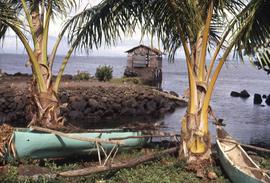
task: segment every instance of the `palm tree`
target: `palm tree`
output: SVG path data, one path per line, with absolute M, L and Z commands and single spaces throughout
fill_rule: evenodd
M 259 50 L 253 50 L 253 46 L 259 46 L 263 43 L 269 41 L 269 2 L 262 0 L 241 1 L 239 0 L 180 0 L 143 0 L 139 1 L 121 0 L 103 0 L 99 5 L 91 9 L 87 9 L 70 20 L 70 32 L 69 41 L 72 42 L 77 39 L 76 35 L 82 35 L 78 43 L 82 49 L 88 49 L 90 43 L 97 40 L 91 40 L 93 30 L 99 30 L 96 39 L 100 39 L 105 37 L 109 44 L 121 36 L 119 32 L 130 33 L 125 30 L 134 30 L 136 23 L 141 29 L 143 34 L 148 34 L 157 36 L 162 42 L 165 50 L 169 51 L 171 60 L 178 48 L 183 47 L 185 54 L 188 71 L 189 85 L 189 101 L 186 113 L 182 120 L 181 135 L 182 139 L 181 148 L 181 154 L 188 159 L 188 162 L 199 162 L 210 159 L 211 149 L 211 143 L 208 125 L 209 124 L 210 102 L 214 87 L 222 67 L 233 48 L 240 57 L 244 54 L 254 57 Z M 207 51 L 212 55 L 209 64 L 206 60 Z
M 59 88 L 59 84 L 58 80 L 60 80 L 63 72 L 59 71 L 56 82 L 52 83 L 52 67 L 58 46 L 67 28 L 66 26 L 63 27 L 63 31 L 59 34 L 58 38 L 51 53 L 48 58 L 48 38 L 49 26 L 52 19 L 60 16 L 64 17 L 67 13 L 67 11 L 76 5 L 75 0 L 66 0 L 62 1 L 52 0 L 44 1 L 46 0 L 37 0 L 33 1 L 25 0 L 18 1 L 8 0 L 1 0 L 0 13 L 1 13 L 0 24 L 0 38 L 4 38 L 7 28 L 10 28 L 18 37 L 22 43 L 29 57 L 29 62 L 30 60 L 33 76 L 32 94 L 34 103 L 33 108 L 33 117 L 30 125 L 34 124 L 37 125 L 49 127 L 56 127 L 63 124 L 63 118 L 59 116 L 59 109 L 60 105 L 57 97 L 57 93 Z M 65 62 L 70 56 L 73 51 L 69 51 L 66 56 L 63 62 Z M 28 40 L 28 35 L 30 35 L 31 41 Z M 32 47 L 29 42 L 32 42 Z
M 22 0 L 19 2 L 10 0 L 6 1 L 1 0 L 0 13 L 4 16 L 0 16 L 0 38 L 3 38 L 6 28 L 10 27 L 18 36 L 25 47 L 32 65 L 33 77 L 34 77 L 33 94 L 36 106 L 34 116 L 31 124 L 35 124 L 48 127 L 55 127 L 63 123 L 63 118 L 59 117 L 59 109 L 60 105 L 57 96 L 62 75 L 72 53 L 76 49 L 84 49 L 88 50 L 97 47 L 104 43 L 109 45 L 113 44 L 125 34 L 131 34 L 135 31 L 137 24 L 141 29 L 143 34 L 156 35 L 162 42 L 165 50 L 169 50 L 171 60 L 178 48 L 183 47 L 185 52 L 189 81 L 189 103 L 186 114 L 182 120 L 182 140 L 181 153 L 191 162 L 210 159 L 211 144 L 208 123 L 211 98 L 218 75 L 230 52 L 234 48 L 240 56 L 244 53 L 254 57 L 259 50 L 251 50 L 256 46 L 261 47 L 262 43 L 269 42 L 269 23 L 268 16 L 269 2 L 262 0 L 252 0 L 244 3 L 239 0 L 183 0 L 143 0 L 139 1 L 125 0 L 104 0 L 95 7 L 89 8 L 76 15 L 66 22 L 54 46 L 51 54 L 47 58 L 47 43 L 50 20 L 55 16 L 65 14 L 68 9 L 75 6 L 75 2 L 71 0 L 59 1 L 55 0 L 31 1 Z M 69 33 L 69 39 L 70 47 L 54 82 L 52 80 L 52 67 L 59 43 L 67 29 Z M 32 36 L 34 48 L 30 46 L 24 33 L 25 27 Z M 209 64 L 205 61 L 207 50 L 213 54 Z M 20 19 L 25 16 L 26 22 Z M 260 51 L 261 55 L 266 51 Z M 266 56 L 263 61 L 267 62 Z M 219 53 L 221 57 L 217 59 Z
M 64 118 L 60 114 L 60 103 L 58 99 L 58 93 L 62 76 L 71 55 L 75 49 L 84 47 L 87 51 L 94 47 L 98 48 L 103 43 L 112 44 L 121 33 L 125 31 L 132 33 L 135 29 L 136 21 L 129 17 L 136 17 L 133 12 L 127 12 L 123 15 L 115 14 L 110 14 L 110 5 L 108 2 L 106 7 L 97 6 L 93 8 L 89 8 L 86 12 L 90 12 L 91 19 L 84 19 L 75 23 L 79 26 L 90 27 L 75 34 L 71 34 L 73 39 L 70 43 L 70 47 L 65 56 L 55 80 L 53 80 L 52 73 L 52 69 L 58 47 L 64 35 L 70 26 L 74 25 L 74 20 L 79 17 L 76 15 L 70 20 L 66 22 L 58 36 L 50 55 L 47 48 L 48 44 L 48 34 L 51 21 L 56 17 L 66 18 L 69 11 L 77 7 L 76 0 L 28 0 L 15 1 L 13 0 L 0 0 L 0 39 L 3 40 L 7 30 L 9 27 L 17 35 L 27 52 L 31 65 L 33 76 L 33 84 L 32 88 L 33 104 L 32 108 L 33 117 L 28 126 L 33 125 L 37 125 L 52 128 L 57 128 L 62 126 L 64 122 Z M 100 13 L 108 14 L 106 20 L 102 20 Z M 33 46 L 29 43 L 28 34 L 31 37 Z M 85 44 L 79 44 L 83 38 Z M 91 27 L 92 21 L 96 26 Z M 98 12 L 102 8 L 102 13 Z M 106 24 L 110 22 L 114 24 Z

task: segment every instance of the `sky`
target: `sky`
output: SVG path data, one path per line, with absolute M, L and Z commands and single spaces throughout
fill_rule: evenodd
M 104 45 L 100 48 L 97 50 L 91 50 L 89 53 L 90 56 L 126 56 L 126 55 L 125 51 L 140 44 L 150 45 L 150 38 L 145 37 L 140 43 L 141 39 L 140 31 L 138 31 L 131 37 L 125 37 L 114 46 L 109 47 Z M 10 53 L 25 54 L 26 52 L 23 47 L 23 46 L 13 32 L 9 31 L 4 42 L 3 46 L 0 47 L 0 53 Z M 55 41 L 56 41 L 57 36 L 60 31 L 63 24 L 63 20 L 58 19 L 53 22 L 52 21 L 50 25 L 49 36 L 49 40 L 48 49 L 51 50 Z M 95 5 L 99 3 L 101 0 L 82 0 L 79 5 L 78 12 L 82 11 L 85 7 L 90 7 Z M 57 55 L 65 55 L 69 47 L 67 43 L 65 37 L 60 44 Z M 75 55 L 86 55 L 86 53 L 77 51 Z M 156 40 L 154 43 L 154 47 L 158 47 L 157 42 Z M 76 12 L 71 12 L 70 16 L 74 15 L 75 13 Z

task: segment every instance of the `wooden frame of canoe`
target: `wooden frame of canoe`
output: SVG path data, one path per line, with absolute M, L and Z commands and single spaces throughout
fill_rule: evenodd
M 31 128 L 18 128 L 14 129 L 12 136 L 9 143 L 9 147 L 10 155 L 14 158 L 18 160 L 25 159 L 32 159 L 53 158 L 69 156 L 81 154 L 91 154 L 93 153 L 98 154 L 100 162 L 101 164 L 100 156 L 100 152 L 104 152 L 106 160 L 105 158 L 104 164 L 108 159 L 107 155 L 112 155 L 113 150 L 117 151 L 120 150 L 125 150 L 133 148 L 137 148 L 141 147 L 145 144 L 146 140 L 145 138 L 130 138 L 126 139 L 126 137 L 133 136 L 142 136 L 142 132 L 139 131 L 135 132 L 120 131 L 116 132 L 112 132 L 109 130 L 103 130 L 103 132 L 69 133 L 65 133 L 38 127 L 33 127 Z M 123 140 L 109 140 L 112 138 L 123 138 Z
M 165 137 L 174 138 L 174 140 L 179 141 L 179 134 L 156 131 L 128 131 L 125 129 L 94 129 L 87 132 L 79 133 L 65 133 L 45 128 L 32 126 L 31 128 L 15 128 L 9 143 L 9 154 L 13 158 L 18 160 L 23 159 L 32 159 L 53 158 L 82 154 L 89 154 L 94 153 L 98 155 L 99 163 L 104 166 L 111 157 L 111 162 L 118 151 L 142 147 L 148 139 Z M 101 154 L 105 156 L 103 163 L 101 159 Z
M 230 179 L 233 183 L 257 183 L 264 182 L 269 183 L 270 179 L 268 175 L 253 161 L 239 144 L 226 132 L 221 126 L 217 126 L 217 141 L 216 139 L 218 153 L 221 164 L 224 170 Z

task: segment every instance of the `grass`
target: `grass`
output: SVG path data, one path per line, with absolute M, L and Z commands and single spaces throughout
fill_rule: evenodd
M 138 77 L 122 77 L 120 78 L 114 78 L 111 80 L 110 81 L 111 83 L 120 84 L 126 83 L 129 84 L 135 84 L 142 85 L 142 82 L 140 78 Z
M 110 171 L 101 173 L 93 174 L 88 176 L 72 178 L 56 177 L 50 178 L 42 176 L 34 179 L 28 178 L 21 178 L 18 174 L 18 166 L 14 165 L 9 165 L 6 172 L 0 175 L 0 183 L 30 183 L 34 182 L 47 183 L 62 183 L 68 182 L 75 183 L 84 183 L 82 182 L 91 183 L 134 183 L 176 183 L 174 182 L 180 183 L 193 182 L 191 183 L 209 182 L 209 180 L 204 180 L 199 178 L 193 173 L 185 170 L 185 165 L 186 165 L 184 161 L 180 161 L 176 158 L 168 155 L 154 161 L 139 165 L 133 168 L 129 168 L 123 169 L 116 171 Z M 83 166 L 79 163 L 74 161 L 61 163 L 54 161 L 50 160 L 39 164 L 39 165 L 48 169 L 50 173 L 55 173 L 72 169 L 77 169 Z M 141 151 L 134 151 L 128 152 L 120 153 L 117 157 L 116 161 L 137 157 L 143 154 Z M 216 172 L 219 178 L 213 182 L 221 183 L 230 182 L 222 176 L 222 173 L 219 167 L 209 167 L 212 171 Z

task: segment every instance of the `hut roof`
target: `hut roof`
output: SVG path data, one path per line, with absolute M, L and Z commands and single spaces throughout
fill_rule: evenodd
M 162 53 L 159 49 L 155 48 L 151 48 L 147 46 L 140 44 L 142 45 L 137 46 L 126 51 L 126 53 L 128 53 L 132 52 L 137 49 L 143 47 L 141 48 L 146 48 L 146 49 L 151 51 L 158 55 L 161 55 Z

